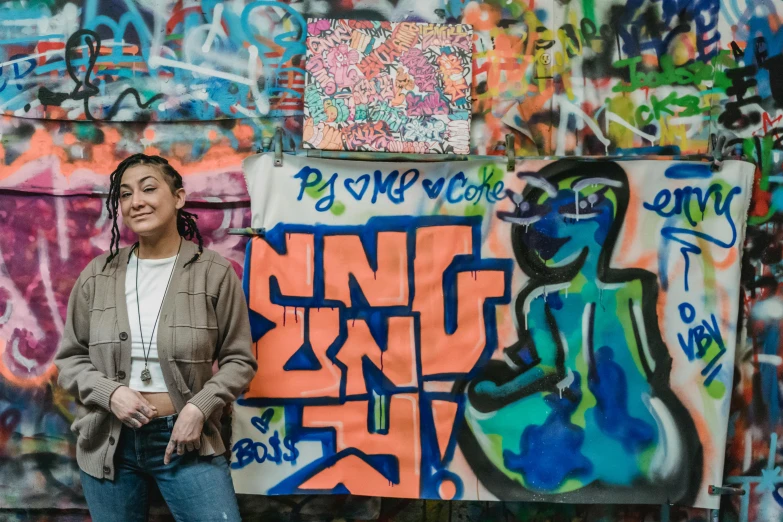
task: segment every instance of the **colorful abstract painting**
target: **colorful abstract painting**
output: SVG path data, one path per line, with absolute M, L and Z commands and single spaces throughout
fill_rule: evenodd
M 307 27 L 306 82 L 304 100 L 303 144 L 304 148 L 422 153 L 468 153 L 470 146 L 471 82 L 473 35 L 471 26 L 404 22 L 400 23 L 347 20 L 309 19 Z
M 234 410 L 232 470 L 238 492 L 265 494 L 337 493 L 437 499 L 528 500 L 582 503 L 677 503 L 715 508 L 719 500 L 707 494 L 707 485 L 721 482 L 737 332 L 741 249 L 754 170 L 751 164 L 729 161 L 718 174 L 706 164 L 663 161 L 528 161 L 511 173 L 491 161 L 386 164 L 320 160 L 285 155 L 282 167 L 275 168 L 268 153 L 245 160 L 253 227 L 265 230 L 248 245 L 244 276 L 259 372 Z

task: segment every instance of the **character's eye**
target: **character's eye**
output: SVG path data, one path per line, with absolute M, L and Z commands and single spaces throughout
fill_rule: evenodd
M 540 205 L 524 199 L 521 195 L 510 190 L 506 190 L 507 195 L 514 204 L 516 208 L 511 212 L 505 212 L 501 211 L 497 212 L 497 216 L 502 220 L 514 224 L 527 226 L 538 221 L 549 212 L 549 205 L 546 203 Z
M 559 213 L 565 218 L 577 220 L 594 218 L 600 214 L 600 206 L 606 199 L 604 195 L 606 188 L 600 190 L 587 195 L 583 195 L 578 192 L 575 193 L 574 200 L 570 203 L 560 206 Z

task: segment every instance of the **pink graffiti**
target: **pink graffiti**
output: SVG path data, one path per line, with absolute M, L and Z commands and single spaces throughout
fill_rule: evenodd
M 326 60 L 335 83 L 341 88 L 351 87 L 361 78 L 361 73 L 356 66 L 360 59 L 359 52 L 345 44 L 341 44 L 328 51 Z
M 34 334 L 26 329 L 15 328 L 7 344 L 2 360 L 9 370 L 30 377 L 40 375 L 47 371 L 58 346 L 54 332 L 41 341 L 37 340 Z
M 431 92 L 422 97 L 411 93 L 407 94 L 406 99 L 409 116 L 418 116 L 444 114 L 448 114 L 448 106 L 441 97 L 438 92 Z
M 316 82 L 320 84 L 323 89 L 325 94 L 330 95 L 334 94 L 337 88 L 335 78 L 327 70 L 321 57 L 317 56 L 313 56 L 307 61 L 306 68 Z
M 320 35 L 321 33 L 330 29 L 330 21 L 325 19 L 320 19 L 315 21 L 308 24 L 307 29 L 309 35 Z
M 466 31 L 465 26 L 458 25 L 442 26 L 431 24 L 423 26 L 421 31 L 422 43 L 422 48 L 425 49 L 432 47 L 458 47 L 467 50 L 471 49 L 472 44 L 470 31 Z
M 402 56 L 401 61 L 408 70 L 420 92 L 433 92 L 436 88 L 436 80 L 437 70 L 432 64 L 428 62 L 427 58 L 419 48 L 412 48 Z
M 335 24 L 331 32 L 321 36 L 313 36 L 311 32 L 306 41 L 306 44 L 314 56 L 321 55 L 321 53 L 330 49 L 338 46 L 343 43 L 348 43 L 351 39 L 351 30 L 341 21 L 335 21 Z M 329 20 L 324 20 L 328 25 Z

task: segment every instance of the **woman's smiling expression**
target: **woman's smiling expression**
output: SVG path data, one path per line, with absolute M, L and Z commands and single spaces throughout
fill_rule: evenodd
M 139 165 L 130 168 L 123 174 L 119 197 L 123 219 L 123 223 L 135 233 L 141 236 L 153 236 L 164 233 L 170 227 L 176 227 L 177 212 L 185 205 L 185 189 L 178 189 L 174 191 L 166 180 L 166 176 L 155 167 L 148 165 Z

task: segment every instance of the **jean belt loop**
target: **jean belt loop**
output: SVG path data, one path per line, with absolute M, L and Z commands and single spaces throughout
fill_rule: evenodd
M 170 430 L 172 430 L 174 425 L 175 419 L 175 415 L 171 415 L 167 417 L 167 428 Z

